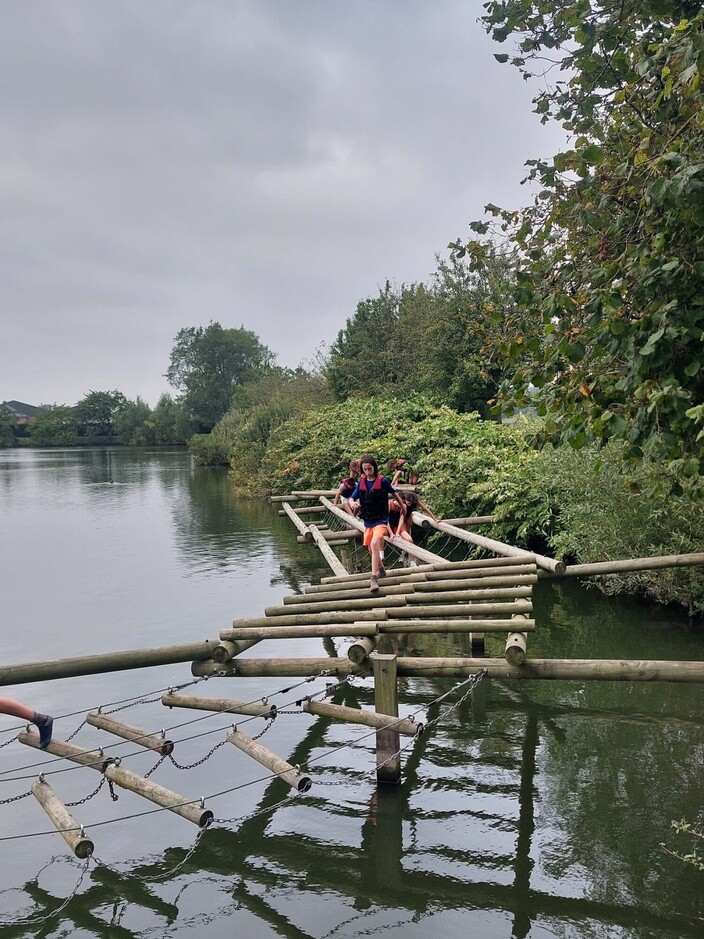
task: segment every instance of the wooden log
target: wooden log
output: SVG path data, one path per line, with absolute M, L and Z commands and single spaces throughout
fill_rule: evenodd
M 566 568 L 564 562 L 533 553 L 496 540 L 484 537 L 443 522 L 435 522 L 427 516 L 423 517 L 428 518 L 431 527 L 451 535 L 456 538 L 489 550 L 499 554 L 520 557 L 533 557 L 537 566 L 556 573 L 563 574 Z
M 505 648 L 505 657 L 508 663 L 513 666 L 517 666 L 521 665 L 525 662 L 527 643 L 527 632 L 513 632 L 508 635 Z M 523 624 L 528 620 L 525 614 L 514 614 L 511 618 L 518 628 L 523 628 Z
M 487 515 L 483 516 L 472 516 L 453 519 L 441 519 L 447 524 L 459 527 L 469 526 L 479 524 L 492 524 L 498 521 L 499 517 L 496 515 Z
M 77 763 L 102 772 L 108 764 L 114 761 L 112 757 L 106 757 L 101 747 L 91 750 L 83 748 L 69 742 L 62 741 L 53 737 L 44 750 L 50 754 Z M 39 737 L 38 733 L 23 731 L 18 735 L 19 742 L 36 749 L 40 749 Z
M 502 588 L 498 587 L 487 589 L 475 588 L 465 585 L 465 589 L 452 591 L 413 593 L 406 596 L 406 601 L 409 605 L 433 603 L 434 602 L 443 603 L 485 600 L 506 600 L 514 598 L 529 598 L 532 594 L 532 586 L 519 586 Z
M 289 607 L 289 612 L 293 612 L 294 607 L 312 603 L 332 603 L 336 609 L 339 601 L 362 599 L 369 599 L 370 594 L 368 582 L 365 587 L 361 587 L 350 590 L 320 592 L 313 595 L 308 593 L 291 595 L 284 597 L 284 606 Z M 387 585 L 388 576 L 380 581 L 380 589 L 374 596 L 401 596 L 412 593 L 414 588 L 413 584 L 404 583 Z
M 313 536 L 306 525 L 293 509 L 289 503 L 283 502 L 282 506 L 284 511 L 293 523 L 301 535 L 309 542 L 313 541 Z
M 317 584 L 307 585 L 304 589 L 304 593 L 297 596 L 304 596 L 310 601 L 316 601 L 321 599 L 320 595 L 327 596 L 337 596 L 343 598 L 356 592 L 363 594 L 369 587 L 369 576 L 367 572 L 365 581 L 359 580 L 351 581 L 340 578 L 338 585 L 334 581 Z M 426 582 L 428 575 L 424 573 L 416 573 L 414 569 L 403 568 L 399 569 L 387 569 L 387 577 L 381 580 L 382 589 L 392 586 L 400 586 Z M 290 602 L 287 597 L 283 602 Z
M 398 675 L 429 677 L 466 677 L 486 668 L 489 677 L 496 678 L 531 680 L 535 679 L 550 680 L 659 681 L 693 683 L 704 683 L 704 662 L 693 661 L 561 659 L 528 659 L 521 667 L 512 667 L 502 658 L 454 658 L 402 657 L 397 659 Z M 222 667 L 210 662 L 212 670 L 207 670 L 208 663 L 202 662 L 192 663 L 193 675 L 257 677 L 305 677 L 325 674 L 340 677 L 352 674 L 366 674 L 366 668 L 356 666 L 347 659 L 323 657 L 299 659 L 239 659 Z
M 447 579 L 477 581 L 489 581 L 498 585 L 500 578 L 537 577 L 538 572 L 535 564 L 518 563 L 508 566 L 489 567 L 478 569 L 461 569 L 448 572 L 442 571 L 430 571 L 425 575 L 427 580 L 431 582 Z
M 538 581 L 537 573 L 527 573 L 520 575 L 493 576 L 485 577 L 472 576 L 448 579 L 428 579 L 424 582 L 414 584 L 414 593 L 424 593 L 459 590 L 472 590 L 528 586 L 535 585 Z
M 85 834 L 82 826 L 78 823 L 58 797 L 50 785 L 40 778 L 32 783 L 31 791 L 44 810 L 55 827 L 76 857 L 84 859 L 92 855 L 94 850 L 94 843 Z
M 390 728 L 396 730 L 399 734 L 414 737 L 422 731 L 423 725 L 410 720 L 391 717 L 383 714 L 366 711 L 360 709 L 313 700 L 305 700 L 301 706 L 304 712 L 337 720 L 377 728 Z
M 219 643 L 215 640 L 207 640 L 203 642 L 149 649 L 135 650 L 14 665 L 0 666 L 0 686 L 10 685 L 109 672 L 199 660 L 209 660 L 212 656 L 212 649 Z
M 110 780 L 121 787 L 134 792 L 162 807 L 202 827 L 206 827 L 214 818 L 212 811 L 204 809 L 201 802 L 188 801 L 181 796 L 153 782 L 117 765 L 113 758 L 106 759 L 101 751 L 89 751 L 67 742 L 52 739 L 45 749 L 50 753 L 84 765 L 103 773 Z M 21 732 L 18 737 L 21 743 L 39 749 L 39 734 Z
M 384 587 L 434 582 L 453 581 L 459 586 L 458 581 L 470 581 L 485 586 L 501 586 L 500 578 L 508 578 L 508 582 L 513 582 L 514 578 L 525 577 L 537 578 L 537 567 L 533 564 L 518 563 L 514 565 L 474 569 L 446 569 L 435 570 L 433 566 L 425 565 L 414 568 L 393 568 L 388 570 L 387 576 L 382 582 Z M 320 600 L 319 594 L 328 594 L 343 597 L 347 591 L 364 591 L 365 581 L 344 579 L 340 578 L 338 583 L 326 578 L 326 582 L 305 586 L 303 595 L 312 600 Z M 284 602 L 291 602 L 287 597 Z
M 608 561 L 585 564 L 570 565 L 559 576 L 587 576 L 611 574 L 633 571 L 704 565 L 704 553 L 694 553 Z M 541 571 L 541 577 L 550 575 Z
M 397 663 L 396 655 L 377 655 L 373 659 L 375 706 L 376 713 L 398 717 Z M 377 729 L 376 737 L 377 783 L 398 784 L 401 778 L 400 745 L 399 730 L 388 727 Z
M 277 756 L 235 727 L 227 736 L 228 741 L 254 759 L 284 781 L 294 790 L 300 792 L 307 792 L 311 786 L 310 776 L 302 775 L 298 769 Z
M 359 610 L 368 610 L 375 607 L 383 608 L 388 607 L 398 607 L 405 606 L 410 594 L 386 596 L 380 596 L 376 593 L 372 595 L 367 590 L 367 598 L 363 599 L 328 601 L 302 603 L 295 606 L 297 614 L 317 613 L 324 612 L 328 610 L 341 612 Z M 272 618 L 290 615 L 294 607 L 283 605 L 264 608 L 265 616 Z
M 244 702 L 232 699 L 218 698 L 209 698 L 185 695 L 169 692 L 162 695 L 161 704 L 170 707 L 177 707 L 262 717 L 269 718 L 275 718 L 277 711 L 276 705 L 258 702 Z
M 325 542 L 329 544 L 333 544 L 347 542 L 351 540 L 361 539 L 362 535 L 356 529 L 340 530 L 323 530 L 321 526 L 317 526 L 319 532 Z M 307 539 L 300 535 L 296 537 L 297 543 L 309 543 L 311 539 Z M 313 523 L 308 526 L 312 527 Z
M 509 567 L 516 565 L 535 564 L 535 556 L 531 554 L 526 556 L 511 556 L 474 560 L 468 560 L 452 562 L 443 560 L 409 569 L 409 574 L 416 573 L 443 572 L 461 570 L 481 570 L 488 567 Z M 343 577 L 328 576 L 321 578 L 321 584 L 338 583 L 362 580 L 369 575 L 363 574 L 350 574 Z
M 243 627 L 250 628 L 257 627 L 301 625 L 306 624 L 335 624 L 352 623 L 358 620 L 372 621 L 386 618 L 386 611 L 382 609 L 368 611 L 362 610 L 347 610 L 343 612 L 324 612 L 271 617 L 265 617 L 233 620 L 233 629 L 223 629 L 220 633 L 222 639 L 227 640 L 233 636 L 233 631 Z
M 346 573 L 346 569 L 340 560 L 324 539 L 323 535 L 315 525 L 310 525 L 310 531 L 311 535 L 324 558 L 333 572 L 340 575 Z
M 326 509 L 321 505 L 317 505 L 313 506 L 305 506 L 297 507 L 295 511 L 299 515 L 317 514 L 323 516 L 325 515 Z M 282 516 L 287 514 L 284 509 L 278 509 L 278 515 Z
M 492 632 L 508 632 L 515 628 L 509 619 L 470 619 L 466 620 L 448 619 L 430 619 L 426 620 L 410 619 L 385 622 L 355 622 L 348 624 L 307 624 L 291 626 L 271 626 L 233 629 L 229 631 L 239 638 L 276 639 L 339 637 L 347 637 L 352 635 L 371 636 L 381 633 L 470 633 L 476 629 Z M 535 629 L 535 620 L 526 620 L 521 628 L 532 631 Z
M 93 712 L 86 715 L 86 722 L 90 725 L 98 728 L 135 743 L 144 748 L 157 752 L 163 756 L 169 755 L 174 750 L 174 743 L 170 740 L 166 739 L 164 730 L 161 735 L 148 733 L 140 729 L 116 720 L 109 716 Z
M 300 499 L 310 499 L 324 497 L 334 497 L 337 491 L 334 489 L 319 489 L 317 490 L 293 490 L 291 493 Z
M 527 600 L 518 599 L 512 602 L 496 602 L 492 603 L 474 602 L 420 606 L 412 605 L 413 617 L 424 618 L 441 618 L 460 617 L 465 619 L 472 616 L 483 617 L 492 616 L 497 613 L 532 612 L 532 604 Z M 408 608 L 386 608 L 386 620 L 397 618 L 408 618 Z
M 348 659 L 356 665 L 360 665 L 368 660 L 370 653 L 376 648 L 376 639 L 372 636 L 364 636 L 356 639 L 348 649 L 347 654 Z

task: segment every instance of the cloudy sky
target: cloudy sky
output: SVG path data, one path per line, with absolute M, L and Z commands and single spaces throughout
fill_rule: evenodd
M 154 405 L 168 386 L 164 377 L 175 335 L 181 328 L 214 322 L 253 330 L 285 366 L 306 365 L 321 345 L 332 341 L 361 298 L 374 295 L 384 282 L 426 281 L 449 241 L 462 234 L 488 201 L 514 207 L 529 200 L 521 181 L 525 159 L 557 151 L 560 131 L 541 126 L 530 105 L 532 90 L 514 69 L 495 63 L 492 52 L 500 52 L 477 23 L 482 0 L 43 0 L 0 0 L 0 239 L 1 334 L 0 400 L 73 404 L 91 390 L 118 390 Z

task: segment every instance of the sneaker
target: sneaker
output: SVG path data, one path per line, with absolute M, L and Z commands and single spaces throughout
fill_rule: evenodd
M 372 574 L 370 584 L 370 592 L 377 592 L 379 589 L 378 577 Z

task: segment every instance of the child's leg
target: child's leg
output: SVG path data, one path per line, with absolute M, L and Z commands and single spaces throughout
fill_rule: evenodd
M 12 699 L 3 697 L 0 700 L 0 712 L 16 717 L 29 722 L 33 721 L 35 715 L 35 711 Z

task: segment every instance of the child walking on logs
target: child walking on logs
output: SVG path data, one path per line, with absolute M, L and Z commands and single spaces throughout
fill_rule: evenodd
M 53 727 L 53 718 L 49 715 L 37 712 L 13 699 L 0 697 L 0 713 L 4 713 L 35 724 L 39 730 L 40 748 L 44 750 L 51 740 Z
M 389 498 L 393 497 L 398 504 L 401 512 L 404 508 L 402 500 L 387 478 L 379 474 L 378 465 L 374 457 L 367 454 L 360 459 L 362 476 L 351 498 L 360 502 L 359 514 L 364 523 L 364 545 L 369 548 L 371 559 L 371 569 L 370 592 L 376 592 L 379 588 L 379 578 L 386 575 L 382 557 L 384 538 L 388 531 Z

